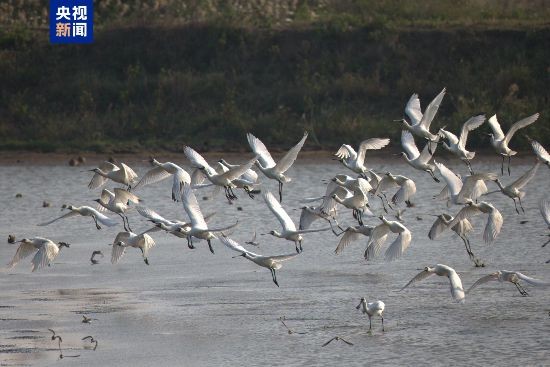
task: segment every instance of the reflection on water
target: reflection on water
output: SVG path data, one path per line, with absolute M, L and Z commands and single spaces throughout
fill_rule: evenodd
M 143 263 L 140 251 L 130 248 L 117 266 L 109 264 L 110 244 L 122 226 L 97 230 L 90 218 L 72 218 L 39 228 L 36 224 L 60 215 L 61 204 L 91 205 L 98 194 L 86 188 L 91 175 L 67 166 L 0 167 L 1 239 L 13 232 L 18 238 L 40 236 L 71 243 L 71 249 L 63 249 L 52 267 L 30 274 L 30 258 L 2 275 L 0 307 L 0 361 L 6 365 L 52 365 L 58 358 L 57 342 L 51 341 L 50 327 L 62 336 L 65 354 L 79 354 L 78 365 L 149 366 L 158 361 L 164 365 L 362 365 L 376 363 L 414 366 L 422 363 L 478 365 L 547 364 L 550 296 L 547 288 L 529 288 L 530 297 L 521 297 L 512 284 L 490 283 L 477 288 L 461 306 L 452 302 L 446 278 L 432 277 L 401 292 L 395 292 L 424 266 L 442 262 L 457 269 L 466 288 L 479 277 L 498 269 L 518 270 L 539 278 L 550 280 L 548 248 L 541 248 L 546 230 L 537 208 L 538 200 L 548 196 L 548 185 L 529 183 L 524 204 L 526 215 L 516 215 L 512 200 L 496 193 L 488 198 L 504 215 L 504 228 L 493 246 L 481 243 L 485 217 L 474 219 L 475 233 L 470 236 L 474 252 L 489 266 L 475 269 L 467 258 L 461 239 L 449 233 L 436 242 L 426 237 L 433 219 L 425 214 L 446 211 L 454 215 L 458 210 L 431 199 L 443 186 L 396 160 L 388 164 L 376 159 L 371 166 L 408 176 L 417 182 L 416 206 L 404 212 L 405 225 L 413 232 L 413 242 L 401 260 L 388 264 L 381 259 L 366 263 L 362 256 L 367 239 L 351 245 L 339 256 L 332 253 L 338 241 L 330 232 L 306 234 L 303 254 L 285 264 L 277 274 L 281 289 L 273 285 L 269 271 L 234 255 L 215 240 L 215 256 L 202 241 L 191 251 L 184 240 L 162 233 L 152 234 L 158 244 L 149 252 L 150 267 Z M 204 213 L 216 212 L 211 225 L 220 226 L 239 218 L 240 225 L 231 236 L 242 243 L 252 237 L 253 232 L 264 233 L 280 226 L 259 195 L 254 201 L 242 192 L 234 205 L 228 205 L 221 194 L 210 200 L 200 200 L 212 192 L 209 188 L 197 195 Z M 300 197 L 320 195 L 325 191 L 321 179 L 347 171 L 336 163 L 298 162 L 289 174 L 294 180 L 285 187 L 284 207 L 297 222 Z M 141 189 L 138 193 L 149 207 L 168 217 L 184 219 L 183 208 L 170 200 L 170 185 L 168 181 Z M 382 299 L 386 305 L 385 317 L 386 333 L 381 332 L 379 319 L 373 319 L 374 333 L 368 334 L 368 319 L 354 308 L 363 295 L 369 300 Z M 292 253 L 294 246 L 291 242 L 269 236 L 257 236 L 261 246 L 252 250 L 264 254 Z M 7 263 L 15 253 L 15 245 L 0 245 L 0 261 Z M 130 222 L 135 230 L 146 230 L 149 224 L 136 213 L 130 213 Z M 335 342 L 322 349 L 320 345 L 337 334 L 354 343 L 354 347 Z M 498 163 L 476 161 L 473 169 L 499 171 Z M 522 164 L 512 167 L 512 178 L 502 178 L 507 184 L 531 166 Z M 292 328 L 308 334 L 288 334 L 278 318 L 284 315 Z M 89 261 L 92 251 L 101 250 L 107 255 L 94 266 Z M 550 171 L 542 166 L 534 181 L 549 182 Z M 99 340 L 98 350 L 89 350 L 89 342 L 80 340 L 88 334 Z M 341 210 L 341 224 L 354 224 L 350 214 Z M 81 323 L 82 313 L 99 319 L 88 324 Z M 465 166 L 453 161 L 447 165 L 466 174 Z M 263 178 L 266 187 L 276 192 L 276 184 Z M 43 199 L 52 202 L 51 208 L 41 208 Z M 381 203 L 373 198 L 372 204 L 377 209 Z M 373 218 L 365 222 L 375 224 L 379 219 Z M 142 174 L 147 167 L 137 167 Z M 23 198 L 14 198 L 19 191 Z

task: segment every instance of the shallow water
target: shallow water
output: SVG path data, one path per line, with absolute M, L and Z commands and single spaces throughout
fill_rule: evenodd
M 401 259 L 389 264 L 380 259 L 367 263 L 362 257 L 367 238 L 351 245 L 338 257 L 333 252 L 339 240 L 329 232 L 306 234 L 303 254 L 285 263 L 277 275 L 281 288 L 274 286 L 269 271 L 235 255 L 215 240 L 216 255 L 211 255 L 205 242 L 197 243 L 197 249 L 189 251 L 184 240 L 162 233 L 153 234 L 157 245 L 149 254 L 150 267 L 144 264 L 139 251 L 131 248 L 118 265 L 110 265 L 110 243 L 122 226 L 96 230 L 91 218 L 72 218 L 38 228 L 36 224 L 60 215 L 61 204 L 90 205 L 98 193 L 86 189 L 91 175 L 80 167 L 56 166 L 0 166 L 1 239 L 12 233 L 18 238 L 40 236 L 71 243 L 71 249 L 64 249 L 50 268 L 30 273 L 30 257 L 0 276 L 0 362 L 4 365 L 54 365 L 61 362 L 83 366 L 151 366 L 155 361 L 164 366 L 259 365 L 311 366 L 322 365 L 417 365 L 421 363 L 463 365 L 540 365 L 548 363 L 550 320 L 550 289 L 527 287 L 530 297 L 521 297 L 512 284 L 488 283 L 467 296 L 465 305 L 453 303 L 446 278 L 432 277 L 401 292 L 396 292 L 423 267 L 441 262 L 457 269 L 466 289 L 479 277 L 499 269 L 517 270 L 538 278 L 550 280 L 550 248 L 541 248 L 546 230 L 536 203 L 548 195 L 549 170 L 542 166 L 527 190 L 524 215 L 516 215 L 512 200 L 496 193 L 488 198 L 504 215 L 504 227 L 494 246 L 481 244 L 485 216 L 474 220 L 475 233 L 470 236 L 474 252 L 488 264 L 486 268 L 475 268 L 468 259 L 461 240 L 450 233 L 433 242 L 426 237 L 433 220 L 425 213 L 457 212 L 459 207 L 449 208 L 432 198 L 444 185 L 392 158 L 390 164 L 372 159 L 371 167 L 412 177 L 417 183 L 416 207 L 404 211 L 405 225 L 413 232 L 413 243 Z M 208 201 L 201 198 L 211 194 L 211 188 L 196 193 L 204 213 L 218 212 L 210 223 L 220 227 L 239 218 L 240 225 L 231 237 L 242 243 L 251 238 L 253 231 L 264 232 L 280 227 L 259 196 L 253 201 L 240 191 L 235 205 L 227 205 L 221 193 Z M 285 187 L 283 205 L 297 222 L 300 197 L 324 194 L 322 180 L 347 170 L 328 158 L 322 161 L 298 161 L 289 173 L 294 180 Z M 185 218 L 181 204 L 171 202 L 169 180 L 139 190 L 146 205 L 169 218 Z M 385 334 L 381 331 L 379 318 L 373 319 L 373 334 L 368 333 L 368 318 L 355 309 L 361 296 L 385 301 Z M 294 253 L 293 243 L 268 236 L 258 236 L 261 246 L 250 250 L 263 254 Z M 63 354 L 81 357 L 59 360 L 59 353 L 48 327 L 63 337 Z M 5 243 L 0 246 L 0 262 L 8 263 L 17 247 Z M 149 227 L 137 213 L 130 213 L 130 222 L 136 233 Z M 502 177 L 507 184 L 531 167 L 522 163 L 512 166 L 512 178 Z M 499 163 L 476 161 L 473 169 L 498 171 Z M 107 255 L 92 267 L 89 260 L 93 250 L 101 250 Z M 333 342 L 322 349 L 322 344 L 338 334 L 355 345 Z M 278 319 L 284 315 L 293 330 L 306 333 L 289 335 Z M 80 338 L 92 334 L 100 343 L 96 351 Z M 340 211 L 340 224 L 354 224 L 350 213 Z M 454 160 L 445 164 L 465 174 L 465 166 Z M 277 185 L 261 177 L 264 187 L 276 193 Z M 82 313 L 98 319 L 90 324 L 81 323 Z M 42 209 L 42 200 L 49 200 L 53 206 Z M 143 174 L 148 167 L 137 166 L 138 173 Z M 378 209 L 380 201 L 372 199 L 372 205 Z M 365 221 L 377 225 L 377 218 Z M 324 227 L 319 221 L 313 226 Z

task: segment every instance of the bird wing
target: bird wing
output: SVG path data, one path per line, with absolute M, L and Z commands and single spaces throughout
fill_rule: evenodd
M 137 246 L 141 248 L 143 253 L 143 257 L 146 258 L 148 257 L 148 252 L 150 249 L 156 245 L 154 240 L 153 239 L 149 234 L 143 233 L 138 236 Z
M 519 189 L 523 188 L 535 175 L 540 163 L 538 160 L 535 165 L 514 182 L 510 185 Z
M 454 269 L 450 269 L 449 272 L 449 279 L 450 283 L 451 293 L 455 301 L 463 303 L 465 298 L 465 294 L 461 280 L 459 276 Z
M 306 207 L 302 207 L 299 223 L 299 227 L 297 227 L 301 230 L 308 229 L 314 221 L 318 219 L 320 217 L 319 216 L 312 212 L 310 208 Z
M 143 206 L 136 206 L 136 210 L 137 210 L 139 214 L 155 223 L 162 223 L 166 225 L 170 225 L 174 223 L 173 222 L 166 219 L 153 210 Z
M 545 162 L 550 162 L 550 155 L 544 148 L 541 144 L 536 141 L 531 139 L 530 142 L 534 151 L 534 152 L 539 158 Z
M 100 187 L 106 183 L 107 180 L 108 179 L 97 173 L 95 173 L 90 182 L 88 185 L 89 189 L 95 189 L 99 187 Z M 97 167 L 101 170 L 105 172 L 114 171 L 119 170 L 119 168 L 113 164 L 107 161 L 106 161 Z
M 95 217 L 97 221 L 98 221 L 102 224 L 111 227 L 115 226 L 118 224 L 116 220 L 110 218 L 91 207 L 85 206 L 81 207 L 90 210 Z
M 276 164 L 263 142 L 250 133 L 247 134 L 247 139 L 251 148 L 255 155 L 259 155 L 258 160 L 263 168 L 270 168 L 275 166 Z
M 392 203 L 397 204 L 404 202 L 405 200 L 409 200 L 416 192 L 416 185 L 413 180 L 409 179 L 406 179 L 399 189 L 392 198 Z
M 448 185 L 445 185 L 441 191 L 438 195 L 434 196 L 434 199 L 439 200 L 444 200 L 448 199 L 450 194 L 449 193 L 449 189 Z
M 335 337 L 333 337 L 333 338 L 323 344 L 322 347 L 324 347 L 329 344 L 334 340 L 337 338 Z
M 504 143 L 508 144 L 511 139 L 518 130 L 522 128 L 526 127 L 533 123 L 538 119 L 540 113 L 536 113 L 519 121 L 513 124 L 508 131 L 504 139 Z
M 481 126 L 485 121 L 486 117 L 482 113 L 482 115 L 473 116 L 464 123 L 461 130 L 460 137 L 458 143 L 458 145 L 464 148 L 466 147 L 466 144 L 469 132 Z
M 334 252 L 339 255 L 347 246 L 353 242 L 357 241 L 361 238 L 362 234 L 360 233 L 354 232 L 347 230 L 346 230 L 338 244 Z
M 426 108 L 422 117 L 419 124 L 428 130 L 429 130 L 431 124 L 434 118 L 434 117 L 438 110 L 446 91 L 445 87 L 430 103 Z
M 448 186 L 451 196 L 457 195 L 461 191 L 463 184 L 459 177 L 453 172 L 449 169 L 443 164 L 438 162 L 434 162 Z
M 210 174 L 216 174 L 216 172 L 207 162 L 200 154 L 190 147 L 186 146 L 185 148 L 184 146 L 184 153 L 185 155 L 189 160 L 192 164 L 193 167 L 198 168 L 203 168 Z
M 192 172 L 191 179 L 191 186 L 193 187 L 203 184 L 207 177 L 206 176 L 201 170 L 197 169 L 196 169 Z
M 107 189 L 103 189 L 101 193 L 100 200 L 104 203 L 108 203 L 115 198 L 115 194 L 110 191 Z M 103 206 L 100 205 L 101 208 L 103 208 L 103 211 L 106 210 Z
M 423 271 L 419 273 L 409 281 L 406 285 L 402 287 L 399 291 L 401 291 L 408 287 L 410 285 L 419 281 L 423 280 L 428 277 L 434 274 L 425 270 L 423 270 Z
M 374 195 L 379 195 L 387 190 L 395 187 L 398 186 L 394 179 L 386 175 L 385 175 L 378 184 L 376 189 Z
M 489 118 L 488 122 L 493 132 L 495 141 L 496 140 L 502 140 L 506 137 L 505 136 L 497 119 L 497 118 L 496 114 Z
M 59 249 L 57 245 L 51 241 L 46 242 L 48 243 L 43 244 L 35 255 L 32 261 L 33 266 L 32 269 L 33 272 L 38 269 L 40 269 L 50 264 L 55 258 L 59 254 Z
M 208 230 L 208 228 L 200 209 L 198 202 L 191 188 L 188 184 L 184 184 L 182 199 L 182 203 L 185 210 L 191 221 L 192 226 L 198 229 Z
M 294 163 L 308 136 L 308 132 L 305 132 L 301 140 L 285 154 L 285 156 L 276 164 L 275 169 L 277 172 L 282 173 L 286 172 L 292 165 Z
M 141 201 L 139 197 L 132 193 L 124 189 L 118 188 L 114 188 L 114 193 L 116 201 L 126 204 L 129 202 L 138 203 Z
M 266 203 L 271 211 L 277 218 L 281 224 L 284 229 L 290 231 L 297 231 L 294 223 L 290 217 L 284 209 L 271 192 L 266 191 L 263 196 Z
M 423 163 L 428 163 L 437 149 L 438 145 L 437 143 L 430 141 L 428 141 L 425 145 L 419 157 L 419 161 Z M 430 152 L 431 149 L 431 154 Z
M 385 242 L 388 234 L 390 230 L 389 226 L 384 223 L 382 223 L 375 227 L 372 231 L 367 244 L 367 248 L 365 249 L 364 256 L 366 260 L 372 259 L 378 255 L 380 251 L 381 247 Z
M 365 140 L 360 143 L 358 151 L 357 160 L 357 164 L 364 165 L 365 155 L 367 150 L 381 149 L 390 143 L 390 139 L 386 138 L 371 138 Z
M 187 184 L 191 184 L 191 180 L 192 181 L 190 176 L 186 171 L 182 169 L 178 169 L 174 175 L 173 179 L 172 190 L 172 199 L 175 201 L 180 201 L 183 190 L 183 185 L 187 183 Z
M 525 281 L 530 284 L 536 286 L 549 286 L 550 284 L 550 282 L 546 282 L 538 279 L 527 276 L 519 272 L 515 272 L 518 277 L 522 280 Z
M 359 177 L 354 185 L 354 194 L 363 194 L 364 197 L 367 198 L 368 194 L 372 189 L 372 187 L 367 180 L 360 178 Z
M 444 232 L 445 230 L 449 228 L 445 222 L 439 217 L 437 217 L 437 218 L 434 222 L 428 234 L 428 238 L 432 240 L 434 240 L 438 238 L 440 234 Z
M 45 226 L 50 224 L 58 220 L 76 216 L 80 215 L 79 214 L 79 213 L 75 211 L 70 211 L 70 212 L 63 215 L 59 217 L 49 221 L 38 224 L 36 225 L 39 226 Z
M 347 144 L 343 144 L 334 155 L 338 157 L 340 159 L 347 159 L 351 157 L 352 159 L 356 159 L 357 155 L 355 151 L 351 146 Z
M 463 183 L 462 187 L 458 195 L 457 201 L 464 202 L 468 199 L 474 200 L 487 192 L 487 187 L 483 181 L 489 180 L 493 181 L 497 179 L 498 175 L 494 173 L 478 173 L 470 176 L 467 176 Z
M 541 214 L 547 225 L 550 227 L 550 199 L 543 199 L 545 200 L 541 200 L 539 206 Z
M 135 181 L 138 177 L 138 176 L 134 170 L 125 164 L 121 162 L 120 165 L 121 167 L 124 171 L 127 178 L 129 182 L 131 182 Z
M 269 256 L 270 259 L 276 262 L 280 262 L 288 260 L 293 258 L 299 255 L 298 253 L 292 253 L 294 254 L 277 255 L 273 256 Z
M 12 268 L 21 260 L 27 257 L 38 249 L 31 243 L 24 243 L 22 242 L 18 248 L 13 258 L 12 259 L 7 265 L 8 268 Z
M 171 176 L 172 175 L 162 167 L 160 165 L 149 170 L 133 188 L 135 191 L 141 187 L 161 181 Z
M 450 144 L 457 144 L 459 143 L 459 139 L 457 136 L 450 132 L 441 128 L 438 134 L 443 138 L 444 138 L 448 139 Z
M 491 244 L 496 238 L 500 232 L 503 224 L 503 218 L 500 212 L 495 208 L 493 208 L 488 218 L 487 224 L 486 224 L 483 237 L 486 244 Z
M 241 245 L 234 240 L 228 237 L 222 236 L 219 239 L 223 244 L 232 250 L 233 250 L 240 253 L 245 253 L 251 255 L 255 257 L 260 255 L 254 253 L 249 251 L 246 249 Z
M 449 227 L 452 228 L 462 220 L 464 219 L 468 219 L 472 217 L 482 213 L 477 207 L 468 205 L 465 205 L 457 214 L 454 218 L 449 224 Z
M 415 143 L 413 135 L 407 130 L 402 130 L 401 139 L 402 148 L 408 156 L 409 160 L 413 160 L 420 156 L 420 153 Z
M 256 156 L 244 164 L 230 168 L 227 172 L 225 172 L 221 175 L 220 176 L 230 181 L 232 181 L 240 177 L 244 174 L 254 165 L 258 158 L 257 156 Z
M 488 275 L 484 276 L 480 278 L 474 283 L 470 287 L 466 292 L 466 293 L 470 293 L 474 288 L 482 284 L 486 283 L 490 281 L 497 281 L 498 279 L 498 272 L 495 272 Z
M 411 96 L 406 105 L 405 110 L 406 115 L 410 118 L 411 122 L 412 125 L 416 125 L 420 123 L 421 120 L 423 115 L 421 111 L 421 107 L 419 98 L 418 97 L 418 93 L 417 95 L 416 93 Z
M 235 223 L 224 227 L 213 228 L 209 228 L 208 231 L 213 233 L 216 234 L 222 234 L 223 236 L 223 232 L 231 229 L 235 227 L 239 224 L 238 219 Z
M 111 263 L 114 264 L 118 263 L 119 261 L 123 256 L 125 254 L 126 246 L 118 245 L 119 242 L 127 243 L 131 235 L 129 232 L 119 232 L 115 238 L 112 245 L 111 258 Z
M 400 233 L 394 241 L 389 246 L 385 253 L 385 261 L 393 261 L 401 257 L 405 250 L 407 249 L 411 242 L 412 237 L 411 232 L 407 229 L 406 229 Z

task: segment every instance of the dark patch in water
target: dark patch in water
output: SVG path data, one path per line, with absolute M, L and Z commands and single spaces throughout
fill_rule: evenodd
M 0 305 L 0 309 L 5 308 L 15 308 L 15 306 L 7 305 Z
M 45 337 L 41 336 L 29 335 L 26 335 L 22 336 L 17 336 L 9 337 L 6 339 L 11 339 L 20 340 L 18 339 L 26 340 L 41 339 Z
M 29 300 L 34 301 L 54 301 L 54 299 L 46 298 L 32 298 Z

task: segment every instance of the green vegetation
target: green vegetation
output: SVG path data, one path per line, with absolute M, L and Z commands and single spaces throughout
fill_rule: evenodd
M 414 2 L 402 1 L 282 1 L 234 1 L 118 0 L 96 1 L 95 43 L 91 45 L 58 46 L 47 43 L 47 1 L 10 0 L 0 6 L 0 149 L 130 151 L 146 148 L 181 150 L 182 143 L 218 149 L 246 149 L 245 131 L 253 131 L 268 143 L 286 146 L 295 142 L 305 128 L 312 133 L 307 145 L 313 148 L 331 148 L 343 142 L 356 143 L 366 137 L 391 135 L 398 142 L 399 124 L 390 121 L 402 116 L 405 103 L 413 92 L 419 93 L 423 108 L 444 86 L 448 91 L 434 125 L 454 129 L 476 112 L 497 113 L 504 127 L 536 111 L 542 114 L 538 122 L 524 132 L 550 146 L 549 68 L 550 10 L 542 1 L 455 0 Z M 471 145 L 480 145 L 487 138 L 482 134 L 472 134 Z M 526 140 L 520 135 L 513 146 L 526 148 Z

